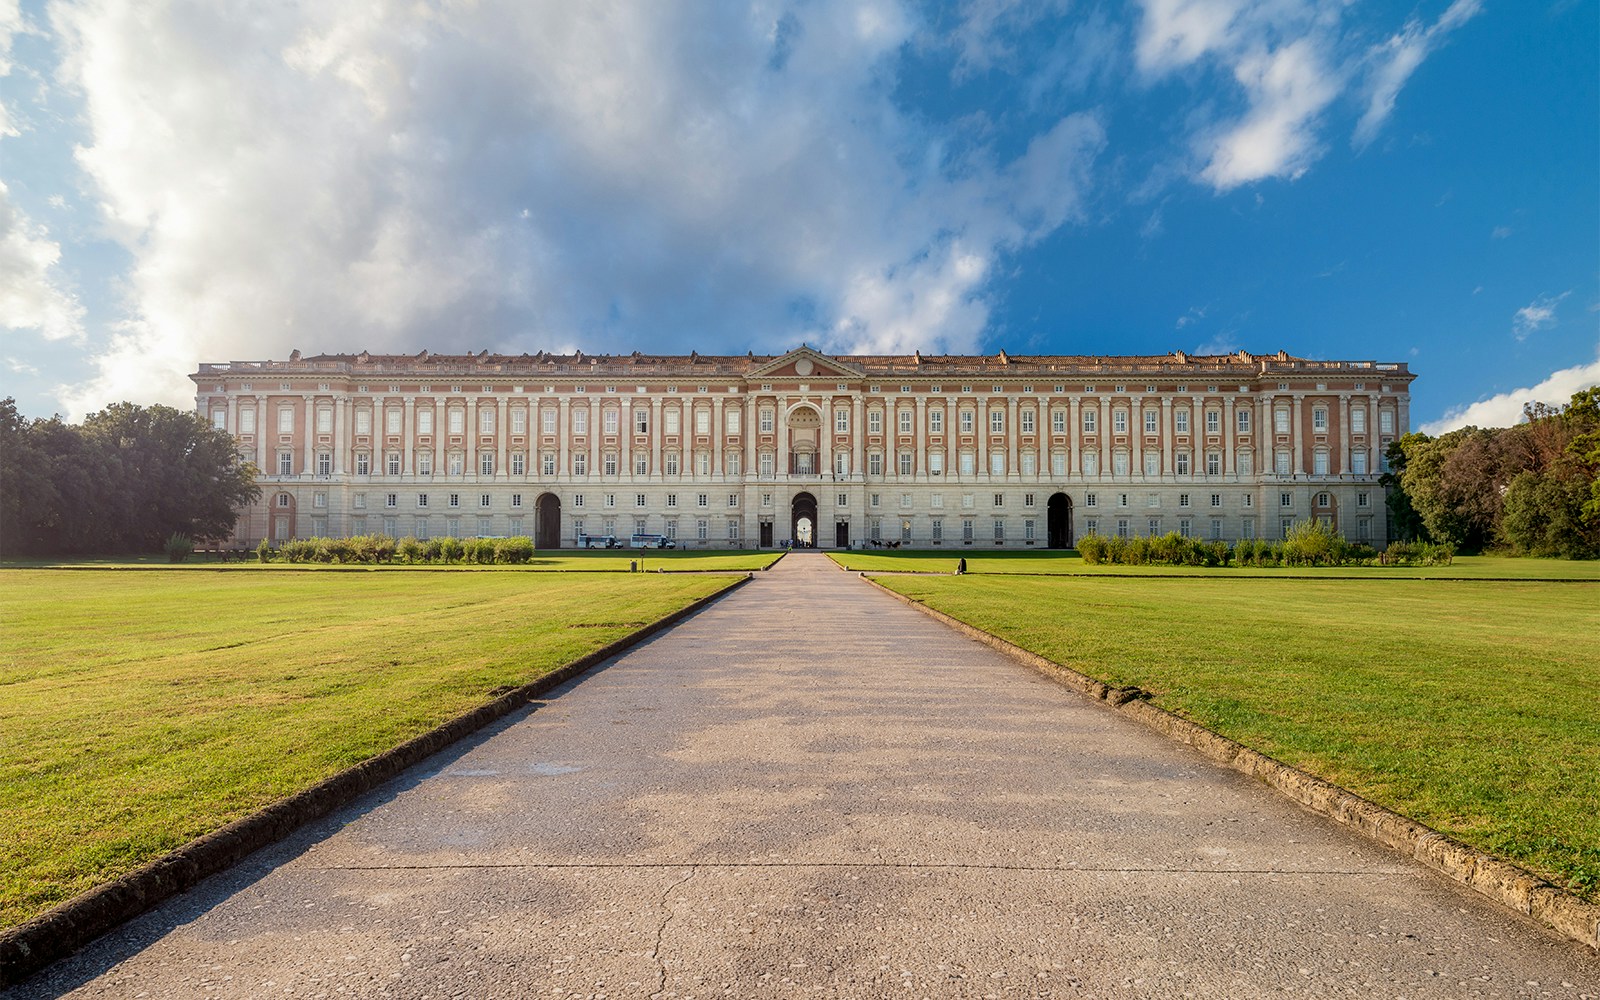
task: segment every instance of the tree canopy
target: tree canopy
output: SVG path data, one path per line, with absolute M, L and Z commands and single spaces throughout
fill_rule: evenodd
M 203 541 L 230 536 L 241 508 L 259 497 L 254 467 L 242 459 L 230 434 L 210 426 L 199 415 L 160 405 L 144 407 L 124 401 L 90 416 L 80 425 L 68 424 L 58 417 L 26 419 L 9 398 L 0 402 L 0 551 L 7 555 L 157 551 L 174 533 Z
M 1469 552 L 1499 546 L 1523 554 L 1585 558 L 1600 558 L 1600 386 L 1577 392 L 1568 405 L 1558 408 L 1536 403 L 1525 406 L 1523 423 L 1500 429 L 1462 428 L 1435 438 L 1415 432 L 1395 441 L 1387 451 L 1391 470 L 1384 478 L 1396 526 L 1402 534 L 1451 544 Z

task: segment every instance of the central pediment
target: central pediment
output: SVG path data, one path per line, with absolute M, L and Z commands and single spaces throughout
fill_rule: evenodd
M 812 378 L 825 380 L 838 378 L 853 379 L 863 377 L 864 372 L 859 368 L 803 345 L 798 348 L 764 363 L 751 371 L 747 376 L 751 379 L 774 378 Z

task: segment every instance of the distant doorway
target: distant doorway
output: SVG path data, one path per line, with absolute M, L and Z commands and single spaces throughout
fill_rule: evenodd
M 552 493 L 543 493 L 537 500 L 535 514 L 535 545 L 537 549 L 555 549 L 560 547 L 561 533 L 561 517 L 559 497 Z
M 797 547 L 814 547 L 816 543 L 815 535 L 817 520 L 817 502 L 814 496 L 807 492 L 802 492 L 793 498 L 791 506 L 791 536 Z
M 1048 548 L 1063 549 L 1072 547 L 1072 506 L 1070 497 L 1063 493 L 1054 493 L 1048 501 L 1047 522 Z
M 849 522 L 845 521 L 837 521 L 835 527 L 835 547 L 842 550 L 848 549 L 850 544 L 849 537 Z
M 771 521 L 764 521 L 759 524 L 758 532 L 759 538 L 758 545 L 762 548 L 770 548 L 773 544 L 773 526 Z

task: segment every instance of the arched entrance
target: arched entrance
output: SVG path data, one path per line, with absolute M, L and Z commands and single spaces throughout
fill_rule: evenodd
M 1072 506 L 1070 497 L 1063 493 L 1052 494 L 1048 502 L 1047 519 L 1047 543 L 1049 548 L 1063 549 L 1072 547 Z
M 275 545 L 281 545 L 295 537 L 295 498 L 291 493 L 283 492 L 274 495 L 271 503 L 270 518 L 270 537 Z
M 801 492 L 793 498 L 791 506 L 791 536 L 796 547 L 815 547 L 817 540 L 817 502 L 814 496 L 807 492 Z
M 545 493 L 540 495 L 536 503 L 535 516 L 535 548 L 540 549 L 554 549 L 560 547 L 561 535 L 560 497 L 552 493 Z

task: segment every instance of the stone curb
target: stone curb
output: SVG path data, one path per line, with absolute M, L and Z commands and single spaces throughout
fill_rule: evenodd
M 117 926 L 287 836 L 354 800 L 479 729 L 525 706 L 529 701 L 664 630 L 751 581 L 753 574 L 749 573 L 724 588 L 410 740 L 186 844 L 131 873 L 71 899 L 0 935 L 0 990 L 16 984 Z
M 1140 689 L 1111 686 L 925 605 L 860 574 L 873 587 L 966 635 L 1093 698 L 1098 699 L 1168 737 L 1187 744 L 1212 759 L 1263 782 L 1290 799 L 1428 867 L 1592 949 L 1600 951 L 1600 906 L 1593 905 L 1514 865 L 1467 846 L 1423 824 L 1371 802 L 1339 786 L 1278 761 L 1189 720 L 1150 704 Z

